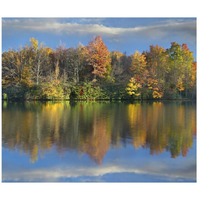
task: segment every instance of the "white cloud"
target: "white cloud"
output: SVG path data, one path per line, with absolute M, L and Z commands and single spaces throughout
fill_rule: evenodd
M 142 26 L 125 28 L 119 27 L 109 27 L 98 23 L 94 24 L 92 23 L 88 24 L 70 23 L 69 22 L 65 23 L 60 22 L 56 19 L 50 19 L 19 19 L 15 20 L 7 19 L 8 20 L 3 19 L 2 23 L 3 27 L 3 31 L 10 30 L 32 31 L 41 32 L 53 33 L 58 34 L 78 34 L 85 35 L 89 34 L 94 35 L 101 35 L 107 37 L 122 37 L 126 36 L 141 37 L 146 37 L 154 39 L 157 39 L 169 36 L 170 35 L 177 35 L 177 34 L 181 37 L 189 37 L 194 40 L 196 35 L 196 21 L 194 20 L 187 21 L 179 20 L 172 20 L 164 21 L 159 24 L 147 26 Z M 90 23 L 92 19 L 82 19 Z
M 176 181 L 177 178 L 182 179 L 196 180 L 196 176 L 195 157 L 191 159 L 186 159 L 180 162 L 176 165 L 170 165 L 170 163 L 164 163 L 163 161 L 159 161 L 149 162 L 145 164 L 144 163 L 136 164 L 131 164 L 127 165 L 119 164 L 118 165 L 109 163 L 105 165 L 95 166 L 90 167 L 86 166 L 74 166 L 61 168 L 59 167 L 46 168 L 26 170 L 22 169 L 22 168 L 16 171 L 3 171 L 2 175 L 3 181 L 9 180 L 20 181 L 52 181 L 59 181 L 60 178 L 72 178 L 89 177 L 87 178 L 89 181 L 91 176 L 93 180 L 99 177 L 101 177 L 107 174 L 118 173 L 118 174 L 123 173 L 134 173 L 140 175 L 148 175 L 153 176 L 156 178 L 162 177 L 162 179 L 170 181 Z

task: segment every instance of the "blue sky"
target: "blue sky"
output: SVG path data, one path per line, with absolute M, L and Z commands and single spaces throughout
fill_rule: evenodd
M 93 36 L 100 35 L 110 51 L 116 50 L 124 53 L 125 52 L 129 55 L 133 53 L 137 50 L 141 52 L 149 49 L 149 45 L 158 45 L 168 49 L 171 42 L 177 42 L 180 44 L 186 43 L 190 50 L 194 52 L 194 57 L 196 58 L 196 18 L 2 18 L 2 52 L 6 51 L 10 48 L 17 48 L 21 45 L 29 44 L 29 38 L 34 37 L 40 42 L 44 42 L 45 46 L 48 46 L 54 49 L 61 43 L 64 43 L 66 48 L 73 47 L 77 47 L 80 41 L 83 45 L 87 45 Z
M 20 182 L 27 181 L 36 182 L 40 181 L 45 182 L 113 182 L 166 182 L 183 182 L 185 181 L 196 182 L 196 147 L 194 142 L 194 147 L 188 152 L 187 157 L 180 156 L 175 159 L 170 158 L 170 152 L 164 152 L 158 155 L 149 155 L 149 150 L 142 148 L 136 150 L 132 145 L 128 145 L 125 147 L 109 149 L 101 165 L 98 165 L 91 161 L 89 157 L 85 154 L 81 154 L 75 151 L 66 152 L 60 155 L 52 148 L 48 153 L 44 154 L 34 163 L 30 163 L 28 156 L 18 152 L 19 151 L 12 151 L 3 148 L 2 151 L 3 156 L 2 175 L 3 181 L 13 182 L 14 181 Z

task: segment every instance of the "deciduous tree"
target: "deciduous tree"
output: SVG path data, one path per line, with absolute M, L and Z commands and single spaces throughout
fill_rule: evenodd
M 108 49 L 100 36 L 97 36 L 97 37 L 90 42 L 89 43 L 87 47 L 86 45 L 86 49 L 88 56 L 88 60 L 89 64 L 93 67 L 93 69 L 92 73 L 94 74 L 94 78 L 93 80 L 95 81 L 97 77 L 105 77 L 106 71 L 107 73 L 106 66 L 110 64 L 111 60 L 110 58 Z
M 135 78 L 133 76 L 129 81 L 129 83 L 127 85 L 126 90 L 128 94 L 132 97 L 136 96 L 136 97 L 140 95 L 140 92 L 137 90 L 142 87 L 141 86 L 139 83 L 137 83 Z
M 146 61 L 146 57 L 138 51 L 136 51 L 133 55 L 132 57 L 131 70 L 134 76 L 143 74 L 144 70 L 145 72 L 147 62 Z

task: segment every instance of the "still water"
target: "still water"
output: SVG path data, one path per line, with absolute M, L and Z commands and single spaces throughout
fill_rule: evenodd
M 141 103 L 103 102 L 44 102 L 11 103 L 3 102 L 2 113 L 2 181 L 7 182 L 119 182 L 196 182 L 196 104 L 193 102 L 145 102 Z

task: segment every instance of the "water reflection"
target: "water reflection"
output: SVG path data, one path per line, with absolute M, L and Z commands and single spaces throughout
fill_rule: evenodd
M 4 148 L 11 150 L 17 150 L 25 153 L 30 156 L 30 161 L 33 163 L 53 148 L 61 155 L 65 152 L 71 152 L 75 151 L 81 154 L 87 154 L 96 164 L 101 164 L 109 149 L 116 148 L 132 144 L 135 149 L 143 148 L 149 149 L 150 155 L 159 154 L 165 151 L 170 152 L 172 159 L 181 155 L 186 157 L 188 151 L 193 145 L 193 139 L 196 134 L 196 109 L 194 103 L 163 103 L 159 102 L 143 103 L 135 103 L 131 104 L 127 103 L 91 102 L 79 102 L 75 103 L 65 102 L 58 103 L 46 102 L 6 103 L 4 101 L 2 116 L 2 143 Z

